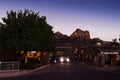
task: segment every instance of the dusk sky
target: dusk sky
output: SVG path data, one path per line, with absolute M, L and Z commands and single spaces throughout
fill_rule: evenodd
M 6 17 L 6 12 L 12 10 L 17 11 L 21 9 L 23 10 L 26 9 L 32 10 L 39 13 L 40 16 L 46 16 L 48 24 L 52 25 L 53 27 L 54 32 L 59 31 L 63 33 L 68 35 L 68 36 L 72 34 L 72 32 L 79 28 L 82 30 L 87 30 L 90 32 L 91 38 L 95 38 L 97 37 L 103 40 L 108 41 L 112 41 L 113 38 L 119 38 L 120 32 L 120 0 L 0 0 L 0 22 L 2 22 L 2 17 Z

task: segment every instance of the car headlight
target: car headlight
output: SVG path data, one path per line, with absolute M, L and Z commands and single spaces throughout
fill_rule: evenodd
M 68 58 L 65 59 L 67 60 L 65 61 L 70 62 L 70 59 Z
M 64 62 L 64 58 L 62 56 L 60 59 L 60 62 Z

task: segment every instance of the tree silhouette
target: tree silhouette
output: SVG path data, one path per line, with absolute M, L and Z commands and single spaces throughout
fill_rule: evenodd
M 20 10 L 19 11 L 15 11 L 11 10 L 10 12 L 7 12 L 7 16 L 3 18 L 2 17 L 3 23 L 0 23 L 0 49 L 3 51 L 22 51 L 20 50 L 26 51 L 30 51 L 34 50 L 39 51 L 37 50 L 42 51 L 53 51 L 55 49 L 54 40 L 55 42 L 54 34 L 52 30 L 52 26 L 51 26 L 47 23 L 46 18 L 45 16 L 39 16 L 39 13 L 36 13 L 31 10 L 25 9 L 24 11 Z

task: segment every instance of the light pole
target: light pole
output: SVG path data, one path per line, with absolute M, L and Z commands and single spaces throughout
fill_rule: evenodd
M 120 34 L 119 37 L 119 43 L 118 41 L 119 45 L 119 51 L 120 49 Z

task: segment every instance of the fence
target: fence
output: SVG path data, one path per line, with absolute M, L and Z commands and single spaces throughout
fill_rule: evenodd
M 16 61 L 11 61 L 7 62 L 0 62 L 0 72 L 11 71 L 18 71 L 19 72 L 20 63 Z

